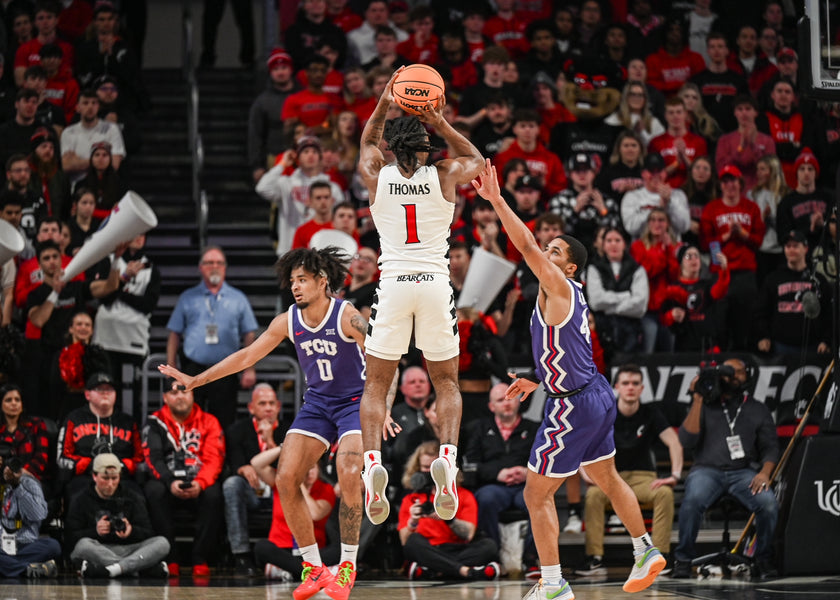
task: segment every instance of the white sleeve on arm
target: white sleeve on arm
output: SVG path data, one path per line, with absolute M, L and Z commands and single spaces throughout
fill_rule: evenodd
M 277 202 L 282 199 L 282 195 L 280 182 L 283 175 L 284 167 L 281 165 L 276 165 L 269 170 L 259 181 L 256 186 L 256 192 L 262 197 L 267 200 Z
M 623 197 L 621 204 L 621 219 L 625 229 L 631 237 L 635 239 L 639 236 L 647 218 L 647 213 L 643 213 L 639 210 L 642 198 L 641 194 L 644 193 L 644 187 L 639 189 L 629 192 Z
M 606 291 L 603 285 L 600 272 L 591 265 L 587 269 L 587 275 L 586 279 L 588 303 L 591 310 L 602 312 L 614 312 L 623 300 L 629 296 L 629 292 L 622 292 Z
M 675 231 L 681 234 L 689 230 L 691 222 L 690 214 L 687 197 L 683 191 L 675 188 L 671 193 L 668 211 L 671 224 Z
M 111 145 L 111 151 L 113 155 L 120 155 L 124 157 L 126 156 L 126 151 L 122 134 L 118 125 L 110 123 L 111 127 L 108 127 L 107 140 Z

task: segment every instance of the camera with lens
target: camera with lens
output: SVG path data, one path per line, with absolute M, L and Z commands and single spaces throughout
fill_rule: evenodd
M 174 453 L 173 466 L 173 476 L 182 482 L 178 484 L 180 489 L 189 489 L 192 483 L 193 477 L 189 475 L 186 465 L 186 454 L 183 449 L 179 449 Z
M 91 455 L 95 457 L 101 454 L 108 453 L 113 453 L 112 445 L 107 437 L 97 437 L 95 440 L 91 449 Z
M 425 494 L 428 496 L 432 493 L 434 486 L 430 473 L 426 472 L 415 472 L 410 479 L 410 486 L 413 492 Z M 420 505 L 421 516 L 429 516 L 435 513 L 434 504 L 428 500 Z
M 15 449 L 9 444 L 3 442 L 0 446 L 0 464 L 9 468 L 14 473 L 18 473 L 22 471 L 23 467 L 23 462 L 16 454 Z
M 119 512 L 114 514 L 110 515 L 109 520 L 111 524 L 114 533 L 124 533 L 127 528 L 125 520 L 124 521 L 125 516 L 123 512 Z
M 706 366 L 701 369 L 693 391 L 702 397 L 704 404 L 710 404 L 719 401 L 724 393 L 734 390 L 734 385 L 735 370 L 731 365 L 718 365 Z

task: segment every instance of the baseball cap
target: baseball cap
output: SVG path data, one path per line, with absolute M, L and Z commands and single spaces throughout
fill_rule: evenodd
M 526 174 L 518 178 L 514 185 L 514 190 L 530 189 L 538 191 L 541 191 L 543 187 L 540 181 L 536 178 L 530 175 Z
M 801 243 L 807 246 L 808 242 L 807 236 L 800 230 L 792 230 L 785 236 L 784 241 L 785 244 L 789 242 L 796 242 Z
M 664 160 L 659 153 L 649 153 L 645 158 L 643 162 L 643 169 L 652 172 L 659 172 L 665 169 L 666 165 Z
M 322 151 L 322 147 L 319 139 L 315 136 L 304 136 L 299 139 L 296 149 L 296 152 L 299 153 L 305 149 L 309 147 L 314 147 L 320 154 Z
M 115 468 L 118 470 L 122 470 L 122 464 L 117 456 L 112 453 L 103 453 L 96 456 L 93 461 L 92 469 L 94 473 L 100 473 L 109 468 Z
M 777 54 L 777 60 L 787 59 L 791 59 L 797 61 L 798 61 L 798 57 L 797 53 L 794 49 L 787 47 L 783 47 Z
M 719 179 L 723 179 L 725 177 L 733 177 L 741 179 L 743 177 L 742 173 L 738 167 L 730 164 L 725 166 L 720 170 L 718 175 Z
M 267 64 L 269 69 L 273 68 L 277 64 L 286 64 L 293 67 L 293 61 L 290 55 L 282 48 L 274 48 L 271 52 L 267 60 Z
M 167 377 L 164 382 L 164 392 L 168 392 L 173 391 L 176 387 L 181 385 L 177 380 L 171 377 Z
M 114 382 L 110 374 L 101 371 L 92 374 L 87 378 L 85 388 L 87 390 L 92 390 L 101 385 L 109 385 L 114 387 Z
M 38 127 L 30 138 L 30 147 L 33 152 L 41 143 L 46 142 L 52 142 L 55 146 L 55 139 L 51 135 L 49 130 L 45 127 Z
M 118 86 L 117 79 L 111 75 L 105 74 L 96 79 L 94 83 L 94 87 L 98 89 L 100 87 L 107 84 L 111 84 L 117 86 Z
M 113 3 L 108 0 L 99 0 L 94 4 L 93 15 L 95 16 L 102 12 L 117 13 Z
M 591 157 L 584 153 L 577 153 L 572 158 L 570 162 L 570 171 L 577 171 L 594 170 L 595 166 Z
M 820 164 L 810 148 L 804 147 L 796 159 L 794 164 L 795 170 L 798 170 L 801 165 L 805 164 L 809 164 L 813 166 L 818 177 L 820 173 Z

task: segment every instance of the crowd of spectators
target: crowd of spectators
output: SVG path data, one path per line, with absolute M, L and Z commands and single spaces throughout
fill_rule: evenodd
M 417 61 L 435 66 L 447 83 L 447 118 L 498 166 L 505 198 L 543 244 L 560 233 L 573 234 L 591 250 L 585 274 L 595 361 L 602 373 L 632 353 L 734 351 L 770 355 L 828 352 L 837 218 L 827 191 L 838 166 L 839 108 L 799 97 L 794 19 L 774 0 L 756 10 L 699 0 L 675 13 L 669 2 L 493 2 L 444 3 L 305 0 L 267 60 L 268 83 L 251 107 L 247 135 L 249 169 L 259 195 L 272 203 L 276 254 L 324 240 L 350 243 L 350 275 L 341 294 L 369 316 L 377 281 L 378 242 L 357 168 L 359 134 L 395 68 Z M 140 236 L 66 285 L 58 274 L 125 191 L 123 172 L 140 146 L 139 115 L 147 104 L 134 43 L 120 37 L 117 9 L 107 0 L 66 2 L 15 0 L 5 8 L 6 46 L 0 57 L 0 160 L 3 164 L 0 216 L 22 232 L 27 247 L 4 267 L 0 279 L 4 357 L 0 435 L 5 497 L 17 513 L 17 557 L 0 550 L 1 575 L 54 576 L 63 550 L 38 532 L 41 522 L 65 515 L 65 556 L 83 577 L 102 578 L 137 572 L 160 577 L 177 575 L 189 559 L 194 575 L 205 576 L 220 559 L 219 542 L 225 534 L 238 573 L 290 580 L 301 571 L 273 480 L 277 453 L 285 428 L 275 392 L 249 370 L 190 393 L 168 379 L 161 408 L 142 423 L 118 404 L 125 366 L 136 368 L 149 351 L 150 317 L 160 295 L 161 277 Z M 428 375 L 412 353 L 405 359 L 394 417 L 404 431 L 384 448 L 385 461 L 402 474 L 397 530 L 412 579 L 441 574 L 462 579 L 493 579 L 500 573 L 498 513 L 523 507 L 521 494 L 533 428 L 502 395 L 509 367 L 531 362 L 527 324 L 538 287 L 489 205 L 470 185 L 459 190 L 450 246 L 451 279 L 456 295 L 461 292 L 476 247 L 520 265 L 485 312 L 458 310 L 461 351 L 459 381 L 465 401 L 463 506 L 454 520 L 442 523 L 428 512 L 428 465 L 437 453 L 437 415 Z M 258 325 L 245 295 L 225 282 L 227 261 L 221 248 L 209 247 L 200 254 L 200 283 L 183 292 L 168 322 L 167 361 L 195 374 L 253 341 Z M 654 502 L 658 528 L 674 517 L 662 508 L 681 475 L 676 441 L 658 413 L 638 412 L 636 370 L 629 368 L 615 381 L 618 397 L 625 388 L 625 429 L 642 420 L 670 449 L 674 479 L 656 477 L 647 461 L 627 460 L 627 476 L 668 488 L 639 499 Z M 319 543 L 329 556 L 338 539 L 329 524 L 341 492 L 323 481 L 332 470 L 327 461 L 303 484 Z M 577 62 L 597 73 L 615 72 L 596 101 L 610 110 L 596 116 L 569 101 L 580 82 L 564 66 Z M 592 485 L 586 495 L 587 522 L 587 570 L 601 569 L 603 500 Z M 252 551 L 248 533 L 248 512 L 271 507 L 271 527 Z M 762 439 L 747 455 L 773 464 L 775 447 L 763 413 L 755 408 Z M 692 558 L 698 507 L 687 505 L 678 561 Z M 189 558 L 174 541 L 183 509 L 197 514 Z M 252 63 L 248 16 L 241 13 L 241 63 Z M 695 413 L 679 440 L 696 445 L 697 431 L 708 425 Z M 817 291 L 823 309 L 815 321 L 802 305 L 807 291 Z M 247 415 L 237 420 L 238 388 L 253 389 Z M 524 568 L 537 573 L 532 539 L 526 535 Z M 211 68 L 216 58 L 209 32 L 201 65 Z M 763 535 L 775 526 L 774 514 L 762 522 Z

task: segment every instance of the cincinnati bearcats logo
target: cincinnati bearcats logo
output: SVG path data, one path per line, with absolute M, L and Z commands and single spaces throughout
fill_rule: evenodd
M 835 516 L 840 517 L 840 480 L 834 480 L 831 486 L 824 490 L 823 480 L 817 480 L 814 483 L 817 488 L 817 496 L 818 506 L 822 511 L 827 512 Z

